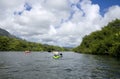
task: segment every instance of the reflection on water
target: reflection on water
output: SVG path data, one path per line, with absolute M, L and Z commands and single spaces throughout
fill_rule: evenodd
M 53 54 L 52 53 L 44 52 L 33 52 L 29 54 L 25 54 L 22 52 L 0 52 L 0 79 L 120 79 L 120 62 L 113 58 L 105 56 L 101 56 L 91 55 L 81 54 L 70 52 L 63 52 L 63 57 L 57 60 L 52 58 Z

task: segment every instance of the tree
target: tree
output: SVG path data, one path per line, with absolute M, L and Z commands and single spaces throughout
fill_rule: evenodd
M 101 29 L 101 30 L 90 33 L 92 34 L 87 35 L 83 38 L 82 43 L 77 47 L 73 49 L 74 51 L 83 53 L 98 54 L 106 54 L 114 56 L 120 56 L 120 51 L 119 53 L 120 49 L 120 20 L 116 19 L 116 20 L 111 22 L 106 26 Z

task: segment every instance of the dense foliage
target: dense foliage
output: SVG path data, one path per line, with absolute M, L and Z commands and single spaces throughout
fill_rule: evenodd
M 64 48 L 56 46 L 49 45 L 45 45 L 38 43 L 32 42 L 28 42 L 28 41 L 15 38 L 12 38 L 4 36 L 0 36 L 0 51 L 23 51 L 27 50 L 36 51 L 54 51 L 52 50 L 63 51 L 64 49 Z
M 105 54 L 115 56 L 120 57 L 120 20 L 116 19 L 116 20 L 111 22 L 106 26 L 101 29 L 101 30 L 93 32 L 89 35 L 86 35 L 83 39 L 82 43 L 77 47 L 73 49 L 75 52 L 85 53 L 96 54 Z

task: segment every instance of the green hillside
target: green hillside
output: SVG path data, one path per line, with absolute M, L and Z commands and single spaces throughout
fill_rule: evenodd
M 36 51 L 54 51 L 52 50 L 64 51 L 64 48 L 57 46 L 48 45 L 44 45 L 39 43 L 32 42 L 28 42 L 28 41 L 15 38 L 11 38 L 4 36 L 0 36 L 0 51 L 23 51 L 27 50 Z
M 83 39 L 82 43 L 77 47 L 73 49 L 75 52 L 85 53 L 94 54 L 98 54 L 102 55 L 100 54 L 105 55 L 105 54 L 110 55 L 120 57 L 120 20 L 116 19 L 116 20 L 111 22 L 106 26 L 101 29 L 101 30 L 93 32 L 89 35 L 86 35 Z
M 24 40 L 23 40 L 12 35 L 7 31 L 3 29 L 0 28 L 0 51 L 23 51 L 27 50 L 36 51 L 50 51 L 48 52 L 55 50 L 59 51 L 63 51 L 67 49 L 57 46 L 56 46 L 44 44 L 39 43 L 31 42 Z

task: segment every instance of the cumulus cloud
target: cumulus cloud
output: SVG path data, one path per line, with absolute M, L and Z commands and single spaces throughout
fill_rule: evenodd
M 30 41 L 38 42 L 46 44 L 63 46 L 72 47 L 79 45 L 82 40 L 82 37 L 96 30 L 99 30 L 109 22 L 117 18 L 120 19 L 120 6 L 116 5 L 108 8 L 103 16 L 100 15 L 100 6 L 97 4 L 91 4 L 93 3 L 89 0 L 12 0 L 11 4 L 9 1 L 10 0 L 1 0 L 0 3 L 0 27 L 7 30 L 11 33 L 17 36 L 27 40 Z
M 102 19 L 101 25 L 102 24 L 103 25 L 107 25 L 108 23 L 109 22 L 116 19 L 116 18 L 120 19 L 120 14 L 119 16 L 120 12 L 120 6 L 116 5 L 117 6 L 111 6 L 106 12 L 103 18 Z

